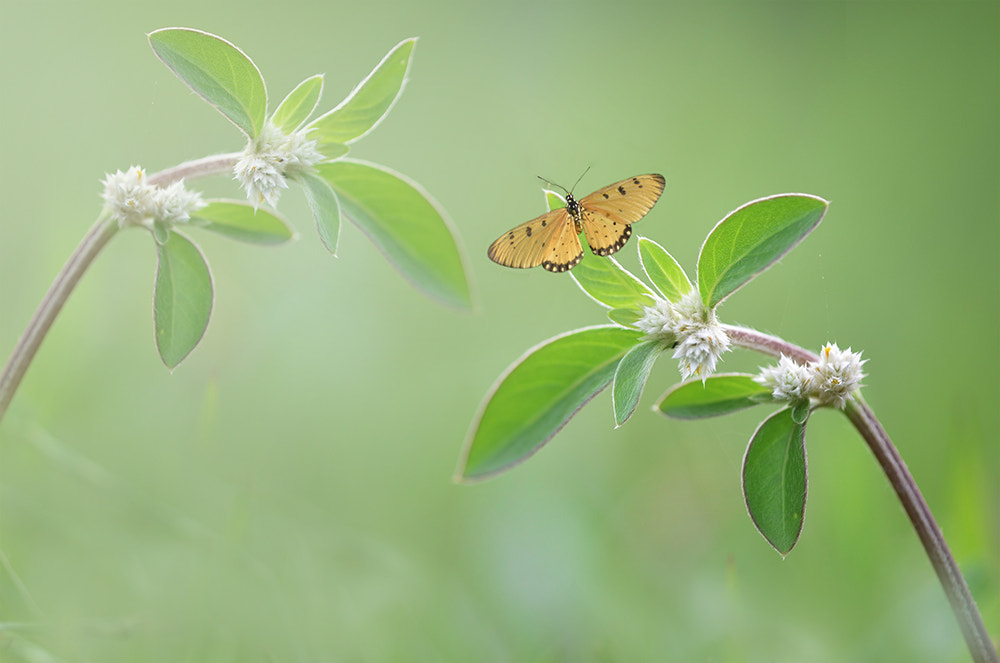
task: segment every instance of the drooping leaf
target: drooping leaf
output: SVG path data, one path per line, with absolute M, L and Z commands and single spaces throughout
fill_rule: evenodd
M 341 219 L 339 202 L 336 194 L 326 180 L 310 172 L 304 172 L 297 177 L 302 184 L 320 237 L 323 244 L 330 253 L 336 256 L 339 238 Z
M 255 64 L 238 48 L 221 37 L 202 31 L 185 28 L 165 28 L 149 33 L 148 40 L 156 56 L 195 92 L 220 111 L 249 137 L 254 138 L 260 134 L 266 119 L 267 96 L 264 81 Z
M 746 204 L 727 215 L 711 232 L 702 246 L 698 263 L 698 284 L 703 301 L 712 309 L 728 296 L 775 262 L 797 244 L 820 223 L 830 203 L 821 198 L 805 194 L 782 194 L 756 200 Z
M 672 302 L 676 302 L 691 291 L 692 286 L 684 270 L 670 254 L 653 240 L 641 236 L 637 241 L 640 263 L 647 276 L 663 297 Z
M 348 159 L 317 165 L 317 172 L 337 194 L 343 214 L 364 232 L 400 272 L 425 294 L 450 306 L 467 310 L 472 304 L 471 288 L 462 251 L 447 215 L 438 203 L 415 182 L 382 166 Z
M 615 373 L 612 391 L 613 407 L 615 415 L 616 427 L 622 426 L 632 415 L 637 406 L 645 385 L 656 359 L 664 349 L 663 342 L 655 340 L 651 340 L 638 343 L 627 352 L 619 363 Z
M 631 308 L 639 310 L 654 303 L 654 294 L 649 288 L 621 266 L 614 258 L 586 254 L 582 262 L 569 272 L 573 279 L 582 290 L 597 302 L 609 308 Z
M 245 242 L 264 245 L 274 245 L 286 242 L 294 237 L 294 233 L 285 220 L 278 213 L 261 208 L 256 209 L 247 202 L 226 200 L 213 200 L 205 207 L 191 214 L 191 225 L 203 228 Z
M 659 411 L 668 416 L 680 419 L 695 419 L 723 415 L 762 403 L 771 402 L 771 390 L 753 380 L 752 376 L 741 374 L 720 374 L 708 377 L 704 382 L 698 379 L 685 382 L 670 389 L 656 406 Z
M 310 137 L 318 141 L 321 152 L 326 143 L 349 144 L 372 130 L 388 113 L 402 92 L 416 39 L 410 38 L 401 42 L 392 49 L 375 68 L 351 93 L 340 105 L 310 123 Z
M 533 348 L 511 365 L 494 385 L 485 399 L 468 435 L 458 471 L 458 478 L 465 480 L 483 479 L 518 464 L 534 453 L 558 432 L 577 411 L 610 383 L 621 359 L 641 337 L 640 333 L 614 326 L 601 326 L 577 330 L 552 338 Z
M 171 231 L 165 244 L 157 244 L 157 265 L 154 289 L 154 322 L 157 347 L 162 360 L 168 368 L 173 369 L 191 352 L 201 339 L 207 327 L 212 309 L 213 295 L 212 277 L 204 257 L 199 248 L 181 234 Z
M 790 409 L 786 408 L 768 417 L 756 430 L 747 449 L 743 465 L 743 488 L 747 509 L 757 529 L 783 557 L 793 548 L 801 532 L 806 499 L 806 483 L 805 426 L 793 421 Z
M 272 115 L 272 123 L 284 133 L 288 134 L 296 130 L 305 122 L 315 109 L 322 93 L 323 75 L 315 75 L 304 80 L 286 96 Z

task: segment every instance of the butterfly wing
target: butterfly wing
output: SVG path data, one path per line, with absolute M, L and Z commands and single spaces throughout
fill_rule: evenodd
M 583 198 L 579 202 L 582 214 L 582 223 L 587 241 L 594 253 L 600 256 L 608 256 L 620 250 L 631 236 L 631 225 L 641 219 L 657 201 L 663 191 L 665 183 L 665 178 L 657 173 L 629 178 L 601 189 Z
M 547 271 L 560 272 L 566 271 L 580 262 L 584 253 L 576 231 L 576 225 L 565 208 L 560 208 L 549 212 L 512 229 L 496 240 L 488 249 L 488 258 L 501 265 L 516 268 L 528 268 L 542 265 Z

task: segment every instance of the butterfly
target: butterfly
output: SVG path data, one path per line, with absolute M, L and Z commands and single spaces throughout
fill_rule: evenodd
M 629 178 L 603 188 L 577 201 L 571 193 L 567 191 L 565 207 L 553 210 L 512 229 L 496 240 L 488 249 L 488 258 L 501 265 L 516 268 L 528 268 L 540 265 L 549 272 L 565 272 L 576 266 L 583 259 L 583 249 L 578 235 L 583 232 L 593 253 L 599 256 L 608 256 L 620 250 L 632 234 L 631 225 L 641 219 L 657 201 L 664 189 L 665 178 L 658 174 L 648 174 Z

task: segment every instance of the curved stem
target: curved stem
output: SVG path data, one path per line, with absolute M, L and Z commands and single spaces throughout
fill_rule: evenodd
M 105 212 L 88 232 L 51 285 L 14 349 L 0 376 L 0 422 L 3 417 L 25 373 L 41 343 L 68 297 L 88 267 L 119 228 L 117 222 Z M 239 154 L 222 154 L 189 161 L 151 175 L 147 179 L 148 184 L 161 186 L 186 178 L 193 178 L 230 171 L 238 158 Z
M 865 440 L 892 485 L 926 552 L 953 609 L 973 659 L 977 663 L 1000 663 L 999 659 L 968 586 L 925 500 L 900 455 L 868 404 L 858 396 L 849 400 L 845 410 L 846 415 Z M 818 359 L 815 354 L 777 338 L 745 328 L 725 325 L 726 331 L 735 344 L 777 357 L 783 354 L 804 363 Z
M 118 230 L 118 225 L 109 215 L 103 214 L 85 236 L 55 279 L 16 345 L 0 376 L 0 421 L 41 343 L 69 295 L 93 260 Z

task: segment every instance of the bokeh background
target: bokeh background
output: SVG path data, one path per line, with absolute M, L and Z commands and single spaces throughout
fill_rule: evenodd
M 344 226 L 338 260 L 321 249 L 301 194 L 293 189 L 279 203 L 302 237 L 281 249 L 261 249 L 199 234 L 216 278 L 216 308 L 203 344 L 172 375 L 158 362 L 149 306 L 155 257 L 150 237 L 136 230 L 117 236 L 85 277 L 42 347 L 0 429 L 0 661 L 968 661 L 955 620 L 914 533 L 869 451 L 841 415 L 820 411 L 808 428 L 809 498 L 801 543 L 784 561 L 756 534 L 743 506 L 738 475 L 745 445 L 764 410 L 705 422 L 670 422 L 648 409 L 678 375 L 668 356 L 660 360 L 636 417 L 615 431 L 608 393 L 600 395 L 530 462 L 483 484 L 460 486 L 451 480 L 471 419 L 492 382 L 523 350 L 555 334 L 606 320 L 566 276 L 499 268 L 484 253 L 495 236 L 544 210 L 537 174 L 569 186 L 589 165 L 578 194 L 640 172 L 662 172 L 668 184 L 660 203 L 634 230 L 665 245 L 692 273 L 702 238 L 725 213 L 756 197 L 795 190 L 832 199 L 827 219 L 801 246 L 722 306 L 723 321 L 751 325 L 816 350 L 827 340 L 862 350 L 869 361 L 866 395 L 908 462 L 971 584 L 992 634 L 1000 634 L 1000 363 L 995 340 L 1000 324 L 1000 8 L 996 2 L 496 2 L 72 2 L 4 3 L 0 20 L 0 353 L 6 358 L 52 278 L 97 215 L 102 174 L 138 163 L 152 172 L 190 158 L 242 148 L 238 131 L 173 77 L 149 50 L 144 33 L 176 24 L 219 33 L 245 50 L 263 71 L 274 106 L 301 78 L 326 73 L 323 109 L 337 104 L 401 38 L 420 36 L 408 87 L 391 115 L 352 152 L 420 181 L 448 209 L 468 253 L 479 307 L 472 315 L 445 310 L 412 289 L 353 226 Z M 752 370 L 766 359 L 735 351 L 722 369 Z M 199 183 L 210 195 L 240 196 L 235 183 L 221 178 Z M 633 242 L 619 254 L 624 266 L 638 268 Z

